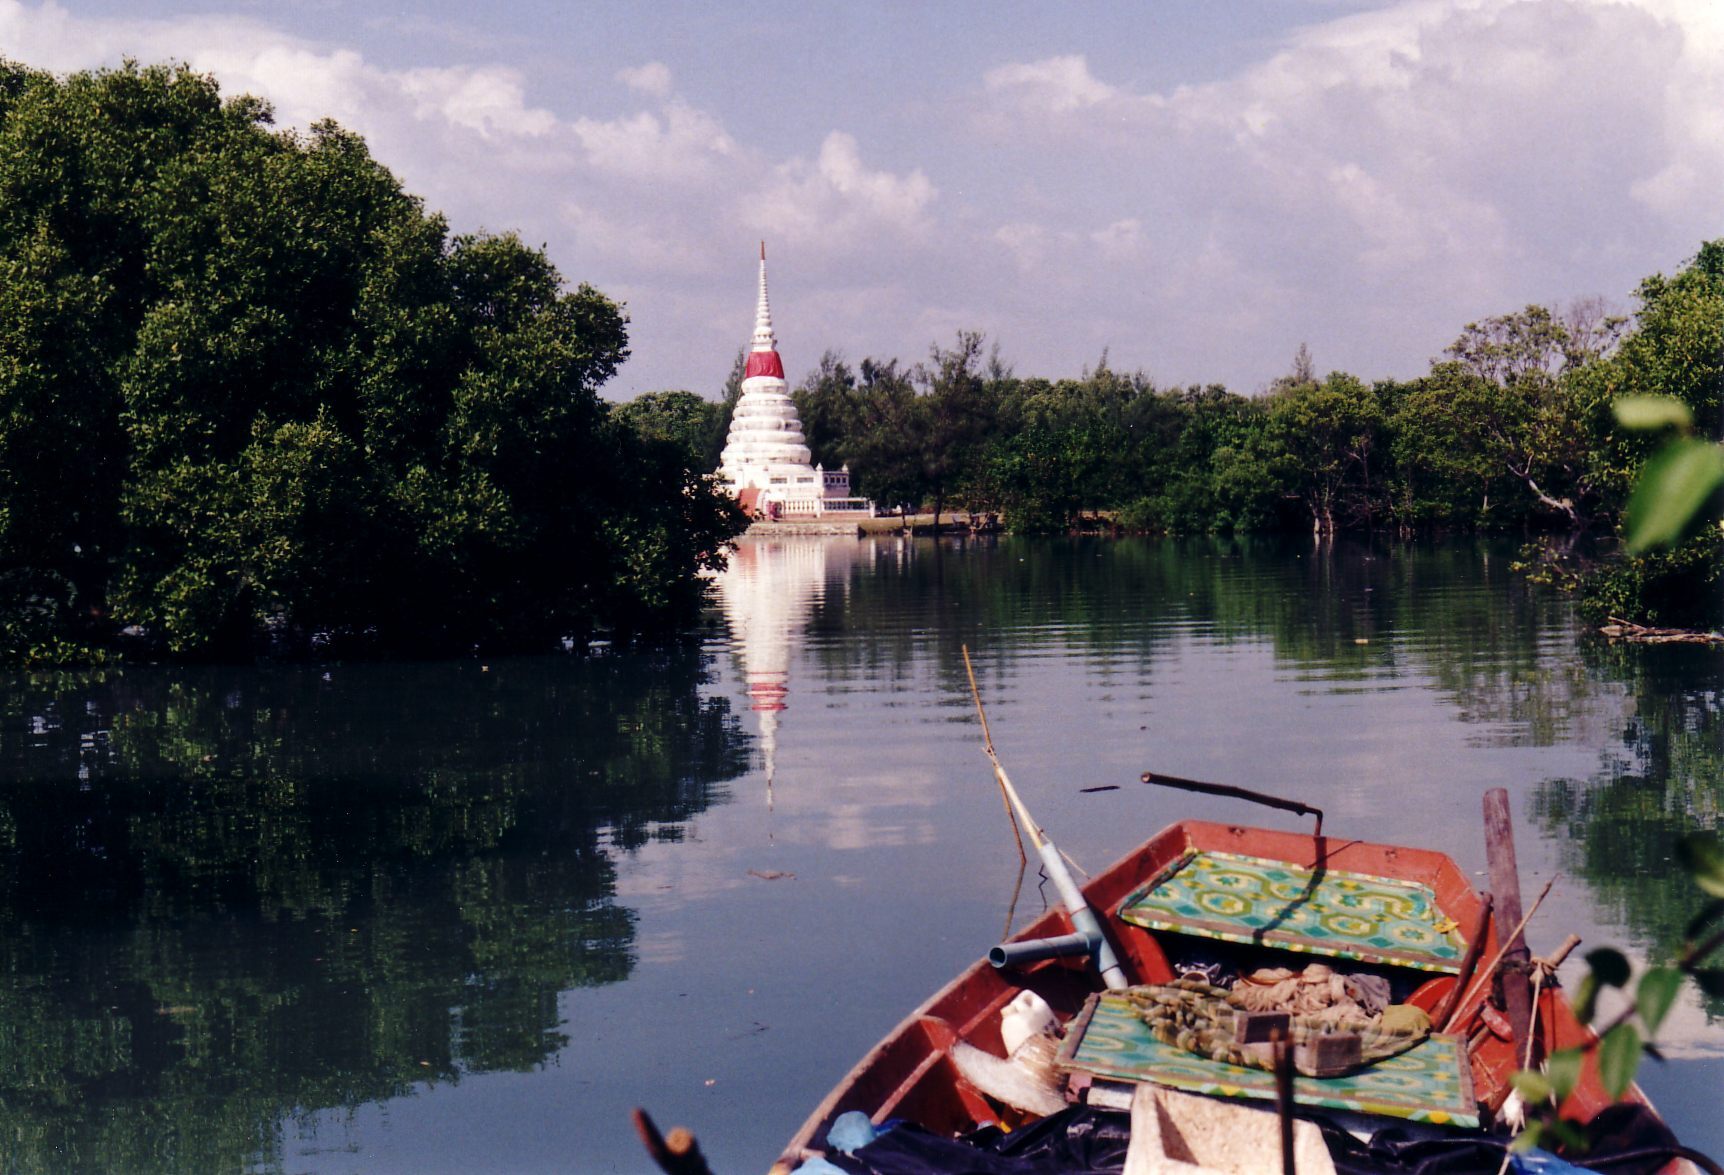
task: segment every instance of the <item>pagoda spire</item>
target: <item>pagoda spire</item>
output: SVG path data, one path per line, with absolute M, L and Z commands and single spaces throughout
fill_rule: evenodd
M 761 240 L 760 252 L 756 319 L 751 348 L 745 371 L 745 378 L 763 376 L 784 380 L 784 374 L 782 362 L 776 351 L 776 337 L 772 325 L 767 285 L 765 246 Z

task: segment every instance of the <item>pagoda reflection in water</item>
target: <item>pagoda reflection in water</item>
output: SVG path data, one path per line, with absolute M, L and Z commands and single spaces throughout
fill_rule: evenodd
M 791 661 L 818 603 L 824 601 L 829 579 L 843 575 L 861 558 L 871 553 L 875 544 L 866 540 L 789 535 L 781 538 L 745 537 L 731 556 L 728 568 L 716 577 L 718 596 L 731 636 L 731 648 L 742 670 L 751 710 L 757 715 L 769 810 L 772 805 L 781 718 L 790 707 Z

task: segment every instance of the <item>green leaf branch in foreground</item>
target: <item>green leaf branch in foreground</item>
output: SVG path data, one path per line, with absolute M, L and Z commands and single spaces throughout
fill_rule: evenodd
M 1692 427 L 1693 415 L 1688 405 L 1672 396 L 1662 395 L 1630 395 L 1616 400 L 1612 406 L 1615 417 L 1626 428 L 1637 431 L 1652 430 L 1667 427 L 1674 427 L 1686 430 Z
M 1716 898 L 1724 899 L 1724 846 L 1717 837 L 1696 835 L 1686 838 L 1678 844 L 1678 850 L 1682 864 L 1705 892 Z
M 1724 446 L 1686 435 L 1671 440 L 1644 465 L 1625 509 L 1625 532 L 1628 549 L 1636 553 L 1677 544 L 1693 535 L 1717 510 L 1707 510 L 1724 484 Z M 1675 428 L 1686 434 L 1693 428 L 1693 415 L 1686 404 L 1671 396 L 1643 395 L 1624 397 L 1612 406 L 1617 419 L 1627 430 L 1646 431 Z
M 1612 1099 L 1621 1099 L 1630 1091 L 1644 1055 L 1659 1059 L 1655 1042 L 1659 1031 L 1680 996 L 1685 978 L 1709 995 L 1724 993 L 1724 971 L 1707 965 L 1724 946 L 1724 847 L 1715 833 L 1695 831 L 1678 842 L 1678 859 L 1699 888 L 1714 898 L 1690 921 L 1686 940 L 1671 964 L 1648 967 L 1635 980 L 1629 959 L 1615 948 L 1597 948 L 1586 955 L 1587 971 L 1577 987 L 1572 1009 L 1583 1024 L 1591 1024 L 1597 1015 L 1600 996 L 1608 989 L 1619 990 L 1627 1001 L 1588 1045 L 1551 1052 L 1542 1070 L 1520 1070 L 1510 1080 L 1530 1109 L 1527 1126 L 1514 1142 L 1518 1150 L 1552 1143 L 1572 1155 L 1584 1154 L 1589 1143 L 1582 1123 L 1562 1119 L 1559 1108 L 1580 1081 L 1585 1052 L 1594 1052 L 1600 1082 Z
M 1625 510 L 1629 550 L 1639 552 L 1655 547 L 1674 545 L 1690 535 L 1704 519 L 1704 508 L 1724 483 L 1724 447 L 1694 438 L 1682 438 L 1671 443 L 1647 464 Z

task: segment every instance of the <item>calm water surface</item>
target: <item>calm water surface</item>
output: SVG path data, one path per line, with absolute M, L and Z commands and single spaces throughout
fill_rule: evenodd
M 971 645 L 999 750 L 1033 811 L 1070 855 L 1095 870 L 1180 816 L 1298 821 L 1136 783 L 1145 768 L 1266 788 L 1323 806 L 1335 832 L 1437 847 L 1482 874 L 1481 794 L 1498 785 L 1512 794 L 1526 894 L 1562 874 L 1528 936 L 1538 951 L 1573 931 L 1648 959 L 1667 956 L 1699 902 L 1669 861 L 1677 835 L 1722 820 L 1724 654 L 1703 649 L 1613 649 L 1581 633 L 1565 601 L 1525 589 L 1508 571 L 1509 549 L 1478 545 L 1332 549 L 1259 542 L 1062 542 L 1007 539 L 963 546 L 917 540 L 750 542 L 719 581 L 700 641 L 650 653 L 420 665 L 118 670 L 5 678 L 0 687 L 0 1146 L 6 1170 L 644 1171 L 628 1110 L 694 1127 L 719 1172 L 762 1171 L 817 1099 L 895 1020 L 1004 932 L 1017 856 L 978 738 L 958 649 Z M 1724 1005 L 1687 998 L 1667 1023 L 1667 1061 L 1643 1081 L 1687 1142 L 1724 1154 Z M 1031 879 L 1017 921 L 1042 909 Z

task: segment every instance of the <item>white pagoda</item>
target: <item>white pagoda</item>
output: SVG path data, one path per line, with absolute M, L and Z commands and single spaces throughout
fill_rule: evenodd
M 759 287 L 756 322 L 741 389 L 718 472 L 732 492 L 754 516 L 770 519 L 816 519 L 833 514 L 874 516 L 873 502 L 851 496 L 848 466 L 833 472 L 811 463 L 811 454 L 790 394 L 771 321 L 767 290 L 764 242 L 760 250 Z

